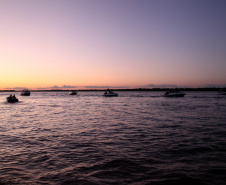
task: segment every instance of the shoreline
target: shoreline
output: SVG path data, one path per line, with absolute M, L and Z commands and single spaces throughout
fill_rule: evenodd
M 166 91 L 172 89 L 174 88 L 142 88 L 126 89 L 117 89 L 111 88 L 112 91 Z M 30 90 L 28 91 L 35 92 L 46 92 L 63 91 L 68 91 L 73 90 L 82 92 L 83 91 L 106 91 L 106 89 L 50 89 L 46 90 Z M 214 88 L 176 88 L 180 91 L 219 91 L 221 89 L 226 89 L 224 88 L 218 88 L 212 87 Z M 13 90 L 0 90 L 0 92 L 19 92 L 23 90 L 15 90 L 11 89 Z

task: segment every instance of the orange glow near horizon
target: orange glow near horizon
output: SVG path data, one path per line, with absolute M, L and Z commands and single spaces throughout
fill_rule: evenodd
M 97 87 L 105 86 L 134 88 L 135 87 L 148 87 L 151 83 L 157 86 L 164 84 L 169 85 L 198 87 L 210 84 L 221 86 L 226 85 L 225 40 L 225 35 L 223 31 L 226 23 L 222 24 L 226 17 L 225 11 L 219 9 L 217 14 L 209 12 L 212 6 L 203 8 L 201 17 L 198 2 L 188 2 L 194 5 L 192 10 L 186 6 L 182 6 L 183 2 L 176 4 L 169 2 L 161 3 L 157 1 L 127 2 L 108 2 L 102 3 L 94 1 L 78 1 L 56 2 L 51 0 L 47 2 L 41 1 L 13 1 L 1 1 L 0 12 L 0 19 L 1 23 L 0 36 L 0 89 L 24 87 L 30 89 L 69 86 L 73 86 L 85 88 L 86 86 Z M 136 7 L 137 12 L 133 13 Z M 200 16 L 200 20 L 195 18 Z

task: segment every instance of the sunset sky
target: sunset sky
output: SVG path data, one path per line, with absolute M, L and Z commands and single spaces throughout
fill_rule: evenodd
M 192 87 L 200 87 L 208 85 L 224 86 L 226 82 L 226 0 L 221 0 L 0 0 L 0 89 L 17 88 L 100 88 L 108 86 L 113 88 L 154 87 L 169 85 Z

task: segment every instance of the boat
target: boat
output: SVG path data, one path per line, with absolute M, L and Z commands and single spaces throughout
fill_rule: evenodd
M 7 99 L 7 102 L 11 103 L 18 102 L 18 99 L 14 96 L 16 95 L 11 95 L 5 99 Z
M 69 95 L 77 95 L 77 91 L 74 90 L 70 90 L 69 93 Z
M 30 96 L 30 91 L 29 91 L 25 89 L 26 90 L 24 90 L 21 92 L 21 96 Z
M 226 95 L 226 90 L 224 89 L 220 89 L 217 94 L 220 95 Z
M 170 90 L 166 91 L 164 95 L 162 96 L 167 97 L 184 97 L 185 93 L 180 91 L 176 89 L 172 89 L 174 90 Z
M 103 96 L 109 97 L 113 97 L 118 96 L 118 93 L 116 93 L 108 89 L 109 90 L 106 90 Z

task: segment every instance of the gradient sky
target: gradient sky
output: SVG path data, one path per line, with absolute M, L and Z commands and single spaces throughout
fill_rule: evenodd
M 97 87 L 109 86 L 114 87 L 132 87 L 157 86 L 163 84 L 198 87 L 208 84 L 226 85 L 226 0 L 220 0 L 0 0 L 0 89 L 23 87 L 29 88 L 72 87 L 84 87 L 88 86 Z

